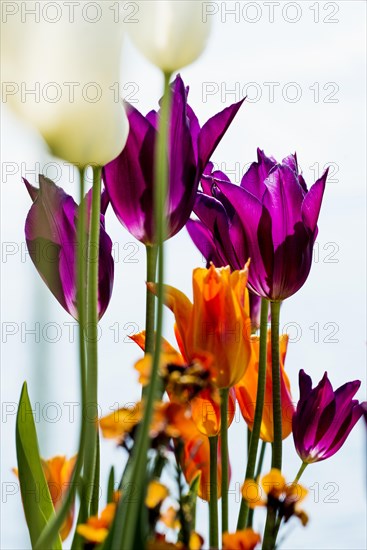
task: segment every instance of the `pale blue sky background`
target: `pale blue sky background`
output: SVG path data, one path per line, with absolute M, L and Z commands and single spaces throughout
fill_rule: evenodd
M 318 244 L 319 256 L 303 289 L 283 305 L 281 323 L 295 341 L 289 344 L 286 368 L 292 383 L 294 399 L 298 398 L 297 376 L 300 368 L 305 369 L 317 383 L 326 369 L 335 388 L 350 379 L 364 379 L 359 399 L 366 396 L 365 274 L 365 59 L 364 44 L 366 5 L 363 1 L 315 2 L 296 2 L 299 22 L 288 23 L 282 15 L 286 1 L 275 7 L 273 23 L 269 22 L 269 9 L 264 2 L 257 2 L 257 11 L 247 11 L 247 20 L 261 16 L 256 23 L 248 23 L 242 14 L 238 23 L 223 11 L 234 2 L 219 3 L 208 48 L 196 63 L 180 72 L 190 87 L 190 102 L 201 122 L 241 96 L 225 91 L 246 88 L 247 83 L 257 83 L 247 90 L 250 98 L 261 92 L 261 99 L 244 105 L 214 156 L 214 160 L 229 171 L 255 160 L 257 146 L 280 159 L 296 150 L 307 184 L 313 183 L 316 168 L 334 162 L 334 181 L 328 183 L 320 218 Z M 20 179 L 26 174 L 33 184 L 37 178 L 31 172 L 38 160 L 42 166 L 50 161 L 39 140 L 4 109 L 2 144 L 2 242 L 14 244 L 12 255 L 2 256 L 2 425 L 2 482 L 1 547 L 7 550 L 28 548 L 29 542 L 19 494 L 11 495 L 15 480 L 10 469 L 16 465 L 14 407 L 19 397 L 22 381 L 28 380 L 31 401 L 37 404 L 37 427 L 43 456 L 74 453 L 77 447 L 78 411 L 76 406 L 74 422 L 69 423 L 71 403 L 79 400 L 76 344 L 69 343 L 70 319 L 45 287 L 24 250 L 24 221 L 31 203 Z M 283 533 L 288 535 L 281 545 L 281 549 L 360 550 L 366 548 L 366 427 L 360 422 L 340 452 L 333 459 L 308 467 L 302 481 L 311 490 L 304 507 L 310 517 L 309 527 L 302 529 L 294 519 Z M 110 208 L 105 222 L 119 254 L 112 302 L 101 324 L 100 357 L 100 401 L 102 413 L 108 413 L 111 407 L 138 399 L 140 394 L 132 364 L 141 354 L 134 345 L 123 341 L 128 333 L 143 328 L 145 265 L 143 248 L 119 225 Z M 122 83 L 130 83 L 125 92 L 134 92 L 135 106 L 144 112 L 156 107 L 160 94 L 160 74 L 126 42 Z M 184 230 L 168 244 L 167 282 L 191 295 L 191 270 L 203 261 Z M 230 431 L 232 475 L 231 528 L 235 527 L 238 505 L 238 488 L 242 482 L 245 464 L 245 428 L 238 416 Z M 109 442 L 102 442 L 103 480 L 111 461 L 121 471 L 122 453 Z M 285 443 L 284 474 L 291 480 L 300 466 L 290 438 Z M 77 198 L 77 189 L 66 171 L 59 183 Z M 40 324 L 41 343 L 36 345 L 34 336 L 24 334 L 37 320 Z M 208 519 L 205 505 L 200 505 L 198 511 L 199 531 Z M 165 335 L 174 343 L 171 314 L 167 313 Z M 273 102 L 269 101 L 269 82 L 278 82 Z M 18 163 L 17 173 L 7 177 L 10 162 Z M 203 89 L 209 89 L 222 91 L 202 99 Z M 298 102 L 287 101 L 297 89 L 302 94 Z M 294 19 L 297 13 L 291 6 L 284 16 Z M 5 340 L 4 331 L 12 328 L 18 332 Z M 319 23 L 315 19 L 315 3 L 319 8 Z M 260 525 L 261 514 L 255 516 L 255 528 Z M 325 18 L 339 20 L 333 24 L 324 22 Z M 60 339 L 55 344 L 49 341 L 58 335 Z M 119 327 L 119 342 L 113 342 Z M 338 342 L 327 342 L 329 335 Z M 314 100 L 318 89 L 319 101 Z

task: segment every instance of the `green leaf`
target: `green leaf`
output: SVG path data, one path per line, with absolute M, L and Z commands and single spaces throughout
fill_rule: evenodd
M 114 496 L 113 498 L 114 493 L 115 475 L 115 471 L 113 466 L 112 465 L 110 472 L 108 480 L 107 495 L 107 503 L 109 503 L 113 502 Z
M 27 390 L 27 386 L 24 382 L 22 389 L 16 422 L 16 444 L 19 480 L 25 515 L 32 546 L 33 547 L 50 519 L 54 516 L 54 509 L 48 486 L 43 471 L 40 457 L 37 437 L 32 409 Z M 60 537 L 54 543 L 51 550 L 58 550 L 62 549 Z

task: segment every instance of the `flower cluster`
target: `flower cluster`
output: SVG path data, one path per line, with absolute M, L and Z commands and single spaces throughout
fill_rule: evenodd
M 308 189 L 294 153 L 278 162 L 258 148 L 257 159 L 244 174 L 240 185 L 233 185 L 225 173 L 214 169 L 211 157 L 232 123 L 239 123 L 237 115 L 244 100 L 228 106 L 201 125 L 188 102 L 189 89 L 178 74 L 172 81 L 173 72 L 198 58 L 211 28 L 201 18 L 200 2 L 191 2 L 187 11 L 181 2 L 136 2 L 141 18 L 130 30 L 131 39 L 164 72 L 164 91 L 159 110 L 143 115 L 132 105 L 107 105 L 105 123 L 100 105 L 94 109 L 82 103 L 59 110 L 38 105 L 33 109 L 15 103 L 15 108 L 37 126 L 53 153 L 80 164 L 80 204 L 48 178 L 40 174 L 38 188 L 23 179 L 32 203 L 25 222 L 25 237 L 31 259 L 44 282 L 61 305 L 79 323 L 79 356 L 82 416 L 78 455 L 69 460 L 59 455 L 46 461 L 40 458 L 35 424 L 26 384 L 22 388 L 16 425 L 17 471 L 32 548 L 58 550 L 73 530 L 77 488 L 80 498 L 72 548 L 104 550 L 138 548 L 196 550 L 211 548 L 252 550 L 262 542 L 264 550 L 275 549 L 279 530 L 295 517 L 305 526 L 309 517 L 299 506 L 308 492 L 298 481 L 308 465 L 331 457 L 340 449 L 367 406 L 354 398 L 361 382 L 350 381 L 334 391 L 326 373 L 314 389 L 311 378 L 301 369 L 299 373 L 300 398 L 295 408 L 293 401 L 291 357 L 287 357 L 288 335 L 279 333 L 280 304 L 302 289 L 309 275 L 328 170 Z M 98 341 L 97 327 L 112 298 L 114 275 L 112 244 L 105 223 L 109 205 L 121 224 L 147 248 L 146 330 L 130 336 L 144 354 L 135 362 L 135 374 L 142 393 L 132 407 L 120 407 L 98 419 Z M 165 242 L 185 227 L 208 264 L 192 272 L 192 300 L 175 287 L 165 284 Z M 228 501 L 231 473 L 230 456 L 237 452 L 228 439 L 237 404 L 247 429 L 248 445 L 236 532 L 229 531 L 229 515 L 235 513 Z M 113 466 L 110 470 L 104 508 L 99 503 L 101 453 L 100 437 L 113 442 L 125 467 L 117 480 Z M 70 34 L 70 52 L 83 53 L 64 65 L 64 75 L 72 75 L 86 65 L 89 74 L 95 75 L 90 55 L 98 56 L 98 44 L 90 30 L 84 36 L 82 52 L 78 52 L 78 35 Z M 282 468 L 283 440 L 291 434 L 302 465 L 293 481 L 287 484 Z M 98 68 L 105 85 L 119 64 L 121 31 L 102 33 L 100 41 L 115 45 L 109 62 Z M 177 349 L 163 337 L 165 305 L 173 314 Z M 209 505 L 209 528 L 196 524 L 196 505 L 198 496 Z M 266 521 L 263 534 L 253 531 L 253 515 L 259 506 L 266 508 Z M 84 193 L 86 166 L 93 166 L 93 188 Z M 267 444 L 271 443 L 271 470 L 264 474 L 263 463 Z M 5 55 L 15 74 L 27 65 L 17 67 L 11 49 Z M 36 76 L 44 65 L 40 60 L 26 68 Z M 51 30 L 42 24 L 38 34 L 45 39 Z M 39 47 L 39 36 L 29 28 L 29 36 Z M 219 526 L 219 499 L 221 503 L 221 530 Z

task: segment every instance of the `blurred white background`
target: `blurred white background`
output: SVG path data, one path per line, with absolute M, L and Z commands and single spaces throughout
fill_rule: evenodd
M 201 122 L 247 93 L 248 98 L 212 159 L 238 183 L 243 166 L 255 159 L 258 145 L 279 160 L 295 150 L 309 186 L 328 163 L 333 166 L 320 217 L 317 251 L 309 279 L 299 293 L 287 301 L 282 308 L 281 326 L 291 337 L 286 365 L 296 401 L 298 397 L 298 370 L 304 368 L 317 383 L 326 369 L 335 388 L 354 378 L 364 380 L 358 398 L 366 399 L 365 270 L 365 119 L 365 37 L 366 5 L 364 1 L 314 2 L 209 2 L 214 27 L 207 50 L 196 63 L 180 72 L 190 87 L 190 102 Z M 2 269 L 1 471 L 2 479 L 1 547 L 5 550 L 30 548 L 18 486 L 10 469 L 16 465 L 15 436 L 15 413 L 22 383 L 26 379 L 35 412 L 42 456 L 76 453 L 79 423 L 77 346 L 70 339 L 72 321 L 45 287 L 27 254 L 24 242 L 24 221 L 31 203 L 20 177 L 25 176 L 36 185 L 39 172 L 45 172 L 77 199 L 77 186 L 65 165 L 62 174 L 45 149 L 41 140 L 2 105 Z M 308 467 L 302 481 L 311 490 L 304 506 L 311 519 L 305 530 L 293 519 L 283 531 L 281 549 L 366 549 L 366 428 L 361 420 L 339 453 L 330 460 Z M 101 322 L 99 391 L 101 414 L 140 398 L 140 391 L 132 364 L 142 354 L 125 336 L 144 328 L 145 257 L 143 247 L 121 227 L 110 208 L 105 223 L 115 245 L 116 263 L 114 292 L 109 309 Z M 157 106 L 161 88 L 160 73 L 143 59 L 126 39 L 122 75 L 122 94 L 144 113 Z M 184 230 L 167 244 L 167 281 L 191 296 L 191 270 L 204 262 Z M 244 478 L 246 437 L 244 424 L 239 415 L 230 430 L 232 477 L 230 498 L 231 529 L 235 528 L 239 503 L 239 488 Z M 121 472 L 124 454 L 110 442 L 102 442 L 102 489 L 111 462 Z M 300 466 L 291 437 L 285 442 L 284 471 L 290 481 Z M 198 529 L 206 536 L 207 509 L 203 503 L 198 508 Z M 167 312 L 164 333 L 173 344 L 172 315 Z M 254 528 L 260 527 L 262 516 L 256 512 Z

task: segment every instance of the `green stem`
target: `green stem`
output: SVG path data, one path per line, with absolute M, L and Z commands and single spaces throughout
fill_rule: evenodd
M 271 338 L 272 360 L 272 389 L 273 411 L 273 433 L 272 456 L 271 467 L 281 470 L 282 464 L 282 421 L 281 398 L 280 364 L 279 361 L 279 326 L 280 308 L 281 302 L 271 302 Z M 269 550 L 274 548 L 278 530 L 276 527 L 277 518 L 274 508 L 268 507 L 262 550 Z
M 282 420 L 281 397 L 280 363 L 279 360 L 279 330 L 280 302 L 271 302 L 271 338 L 272 360 L 272 374 L 273 420 L 273 429 L 274 437 L 272 453 L 272 467 L 281 470 L 282 464 Z
M 294 480 L 293 484 L 297 484 L 300 478 L 308 465 L 308 463 L 304 462 L 303 461 L 296 476 Z
M 145 353 L 153 354 L 154 350 L 154 335 L 155 313 L 155 301 L 156 299 L 153 293 L 147 289 L 146 296 L 146 319 L 145 330 L 146 334 L 145 341 Z M 147 282 L 156 282 L 157 253 L 157 247 L 154 245 L 146 245 L 146 261 L 147 265 L 146 272 L 146 276 Z
M 210 548 L 218 548 L 218 489 L 217 470 L 218 436 L 209 437 L 210 455 L 210 489 L 209 512 L 209 540 Z
M 90 504 L 93 493 L 93 484 L 96 477 L 95 471 L 97 460 L 97 439 L 96 435 L 98 418 L 98 278 L 99 256 L 100 224 L 101 186 L 101 168 L 97 167 L 93 169 L 92 203 L 89 226 L 89 237 L 87 257 L 87 356 L 88 363 L 87 372 L 87 386 L 86 435 L 85 453 L 83 474 L 85 485 L 84 503 L 88 516 L 90 511 Z
M 145 477 L 147 455 L 149 447 L 149 429 L 159 381 L 159 368 L 163 319 L 164 275 L 164 249 L 163 245 L 166 234 L 166 200 L 168 184 L 168 158 L 167 154 L 169 131 L 170 90 L 169 82 L 171 74 L 164 74 L 164 92 L 161 107 L 156 154 L 155 191 L 154 203 L 156 236 L 156 243 L 159 251 L 158 262 L 158 273 L 157 294 L 158 300 L 157 311 L 156 334 L 151 379 L 148 387 L 143 420 L 139 427 L 133 450 L 133 462 L 131 474 L 131 485 L 135 491 L 131 498 L 121 499 L 121 504 L 116 515 L 116 522 L 112 547 L 118 549 L 129 550 L 133 548 L 135 534 L 140 506 L 146 488 Z
M 76 244 L 77 252 L 77 300 L 79 331 L 79 359 L 80 375 L 81 395 L 82 415 L 77 458 L 69 486 L 65 495 L 63 502 L 51 522 L 49 522 L 35 545 L 34 550 L 43 550 L 51 547 L 59 532 L 66 518 L 75 496 L 83 463 L 86 434 L 86 423 L 84 420 L 84 414 L 86 410 L 87 399 L 86 358 L 85 325 L 85 282 L 86 278 L 85 259 L 85 236 L 86 214 L 86 207 L 84 199 L 84 169 L 80 169 L 80 205 L 78 210 L 77 231 L 77 240 Z
M 267 444 L 265 441 L 262 441 L 258 463 L 254 479 L 257 480 L 259 477 L 261 473 Z M 252 507 L 249 511 L 247 523 L 246 527 L 252 528 L 253 522 L 254 510 Z
M 275 547 L 275 542 L 277 534 L 276 523 L 276 513 L 274 507 L 269 507 L 267 513 L 265 528 L 264 532 L 262 550 L 273 550 Z
M 221 427 L 220 431 L 221 441 L 221 459 L 222 471 L 221 488 L 222 510 L 222 533 L 228 532 L 228 491 L 229 473 L 228 450 L 228 408 L 229 388 L 224 388 L 220 390 L 221 398 L 221 404 L 220 408 L 221 414 Z
M 261 302 L 260 333 L 258 378 L 256 403 L 253 428 L 250 443 L 247 466 L 245 476 L 245 480 L 250 479 L 255 479 L 254 475 L 256 463 L 257 452 L 262 420 L 265 394 L 267 359 L 267 333 L 268 311 L 268 301 L 263 298 Z M 247 523 L 249 510 L 248 500 L 242 498 L 237 526 L 237 530 L 245 529 Z

